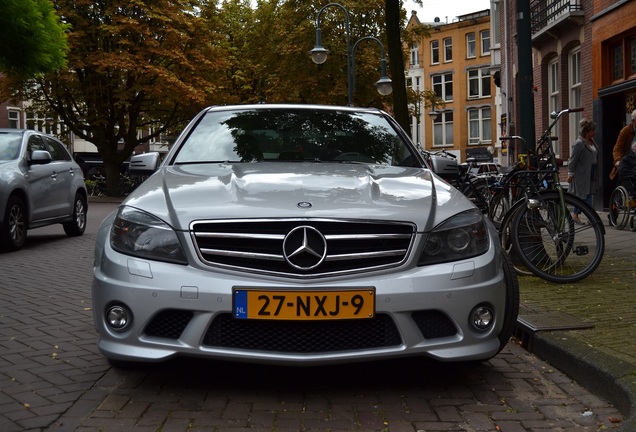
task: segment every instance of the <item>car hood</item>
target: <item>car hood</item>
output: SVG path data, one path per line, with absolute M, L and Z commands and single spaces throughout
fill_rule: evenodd
M 20 172 L 19 162 L 16 160 L 10 160 L 6 161 L 2 160 L 4 161 L 0 161 L 0 181 L 5 182 L 9 182 L 13 180 L 18 175 L 22 175 Z
M 187 230 L 193 220 L 245 218 L 341 218 L 416 222 L 419 230 L 428 230 L 453 214 L 469 208 L 470 204 L 461 194 L 425 169 L 359 164 L 276 162 L 164 166 L 131 194 L 123 204 L 144 210 L 160 218 L 178 230 Z

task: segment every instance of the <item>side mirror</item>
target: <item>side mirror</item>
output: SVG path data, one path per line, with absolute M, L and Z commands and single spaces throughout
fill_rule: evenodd
M 34 150 L 31 154 L 29 161 L 29 164 L 34 165 L 44 165 L 50 163 L 52 160 L 51 154 L 47 151 L 43 150 Z
M 132 156 L 130 160 L 129 167 L 129 174 L 132 175 L 148 176 L 155 172 L 158 168 L 160 164 L 160 156 L 158 152 L 149 152 L 151 153 L 146 153 Z

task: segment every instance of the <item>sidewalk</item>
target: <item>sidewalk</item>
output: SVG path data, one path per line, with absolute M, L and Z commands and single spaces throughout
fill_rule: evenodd
M 527 349 L 565 373 L 592 392 L 606 399 L 625 414 L 625 420 L 620 427 L 623 431 L 636 431 L 636 233 L 627 228 L 620 231 L 608 225 L 607 213 L 599 212 L 606 228 L 605 255 L 599 267 L 593 275 L 575 284 L 553 284 L 532 276 L 519 276 L 521 296 L 520 323 L 526 323 L 536 317 L 553 321 L 552 330 L 529 331 L 523 324 L 518 326 L 517 333 Z M 581 324 L 590 328 L 567 330 L 569 323 Z

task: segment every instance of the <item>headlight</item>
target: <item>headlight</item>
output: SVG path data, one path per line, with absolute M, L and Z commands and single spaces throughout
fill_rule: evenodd
M 418 263 L 420 266 L 465 259 L 480 255 L 486 252 L 489 246 L 489 234 L 483 215 L 477 210 L 472 210 L 456 215 L 439 225 L 428 235 Z
M 112 248 L 121 253 L 138 257 L 181 264 L 187 264 L 187 260 L 180 242 L 174 230 L 164 222 L 149 214 L 130 207 L 123 207 L 118 212 L 111 229 L 110 242 Z

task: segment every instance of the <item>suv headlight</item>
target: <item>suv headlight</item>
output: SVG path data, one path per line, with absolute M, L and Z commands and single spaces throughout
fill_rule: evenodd
M 420 266 L 466 259 L 483 254 L 489 249 L 489 237 L 488 228 L 480 211 L 475 209 L 461 213 L 450 218 L 432 230 L 428 235 L 418 262 Z
M 110 242 L 112 248 L 121 253 L 137 257 L 187 265 L 187 260 L 181 244 L 174 230 L 163 221 L 147 213 L 131 207 L 123 207 L 118 212 L 111 229 Z

